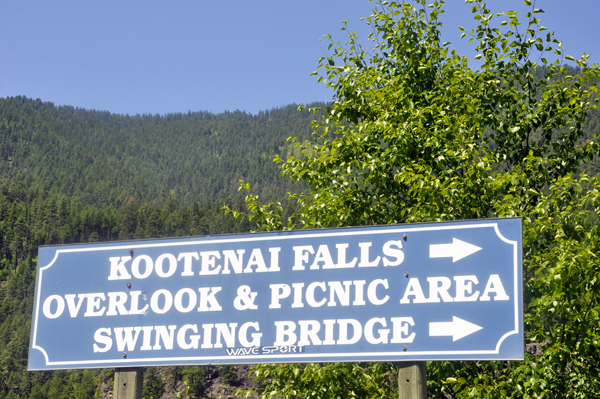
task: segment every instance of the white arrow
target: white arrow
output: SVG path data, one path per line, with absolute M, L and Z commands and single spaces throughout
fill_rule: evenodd
M 466 257 L 482 249 L 482 248 L 468 243 L 463 241 L 453 237 L 453 242 L 450 244 L 430 244 L 430 258 L 452 257 L 454 262 L 461 259 Z
M 455 316 L 453 316 L 453 322 L 429 322 L 429 336 L 452 336 L 454 341 L 458 340 L 464 337 L 482 329 L 483 327 L 477 325 L 466 321 Z

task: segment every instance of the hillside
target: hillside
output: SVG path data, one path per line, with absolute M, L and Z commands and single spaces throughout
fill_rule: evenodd
M 50 103 L 20 97 L 0 99 L 0 398 L 71 398 L 106 397 L 111 392 L 112 370 L 100 370 L 45 372 L 26 371 L 37 253 L 39 245 L 246 232 L 253 227 L 248 220 L 239 223 L 221 209 L 225 204 L 236 210 L 244 210 L 243 197 L 237 193 L 239 179 L 251 181 L 263 198 L 276 199 L 293 187 L 272 162 L 276 154 L 286 155 L 290 150 L 286 144 L 287 136 L 294 135 L 305 138 L 309 135 L 312 113 L 299 113 L 294 105 L 251 115 L 241 112 L 219 114 L 195 113 L 159 116 L 125 116 L 68 107 L 57 107 Z M 236 387 L 251 386 L 246 368 L 218 367 L 150 368 L 146 374 L 146 398 L 171 397 L 179 393 L 185 398 L 230 395 Z
M 216 114 L 201 112 L 182 114 L 124 116 L 106 112 L 92 111 L 19 97 L 0 98 L 0 185 L 14 192 L 25 190 L 30 198 L 49 192 L 77 198 L 83 205 L 122 206 L 130 197 L 158 205 L 170 198 L 181 199 L 187 203 L 212 201 L 236 195 L 239 180 L 251 178 L 257 193 L 268 198 L 278 198 L 291 189 L 290 181 L 282 176 L 272 161 L 276 154 L 287 155 L 286 139 L 290 136 L 308 138 L 313 115 L 309 111 L 298 112 L 295 104 L 252 115 L 239 111 Z

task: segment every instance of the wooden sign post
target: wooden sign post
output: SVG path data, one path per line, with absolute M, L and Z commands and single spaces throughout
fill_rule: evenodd
M 427 378 L 426 361 L 408 361 L 399 363 L 399 373 L 398 377 L 399 391 L 399 399 L 427 399 Z
M 113 397 L 115 399 L 142 399 L 143 381 L 143 368 L 121 368 L 115 370 Z

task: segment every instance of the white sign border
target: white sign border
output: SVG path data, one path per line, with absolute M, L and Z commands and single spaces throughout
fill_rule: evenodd
M 305 359 L 340 358 L 340 361 L 367 361 L 376 358 L 383 360 L 389 357 L 410 357 L 410 360 L 432 360 L 432 356 L 441 355 L 495 355 L 499 353 L 501 345 L 506 338 L 520 332 L 519 301 L 519 288 L 523 284 L 518 277 L 519 264 L 518 259 L 518 241 L 509 240 L 500 233 L 497 221 L 492 223 L 477 223 L 462 225 L 444 225 L 424 227 L 409 227 L 387 228 L 369 234 L 382 234 L 450 230 L 458 230 L 480 228 L 493 228 L 498 237 L 503 241 L 513 246 L 514 309 L 515 321 L 514 329 L 503 335 L 497 343 L 495 350 L 486 350 L 390 352 L 337 353 L 301 354 L 288 353 L 276 355 L 212 356 L 166 357 L 135 359 L 125 359 L 121 358 L 96 360 L 62 361 L 50 361 L 47 353 L 42 347 L 36 344 L 38 322 L 43 272 L 51 267 L 56 261 L 61 253 L 103 251 L 123 248 L 123 244 L 110 246 L 62 249 L 57 250 L 53 259 L 48 265 L 40 268 L 37 284 L 37 290 L 31 348 L 38 350 L 45 356 L 46 366 L 56 366 L 64 368 L 71 366 L 80 366 L 92 368 L 96 365 L 120 366 L 130 363 L 142 364 L 146 362 L 161 362 L 177 364 L 189 364 L 194 361 L 211 361 L 217 363 L 224 360 L 236 359 L 243 360 L 248 359 L 257 360 L 253 362 L 227 362 L 227 364 L 240 364 L 261 363 L 261 359 L 267 360 L 284 358 L 289 359 Z M 240 242 L 266 241 L 265 236 L 260 234 L 255 237 L 208 239 L 169 243 L 141 244 L 127 245 L 132 249 L 170 246 L 199 245 Z M 364 231 L 346 231 L 334 232 L 330 231 L 326 233 L 310 233 L 297 235 L 271 236 L 267 240 L 285 240 L 303 238 L 334 237 L 360 235 L 365 234 Z M 413 356 L 425 356 L 417 359 Z M 446 223 L 461 223 L 456 221 Z

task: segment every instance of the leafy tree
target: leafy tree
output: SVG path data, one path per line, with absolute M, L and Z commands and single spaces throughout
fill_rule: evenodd
M 600 332 L 600 284 L 597 235 L 600 200 L 599 182 L 582 174 L 575 177 L 583 161 L 592 159 L 599 149 L 596 141 L 585 137 L 583 126 L 589 111 L 596 107 L 600 67 L 588 64 L 586 54 L 578 60 L 563 54 L 562 43 L 539 22 L 542 11 L 525 0 L 530 9 L 522 23 L 517 12 L 493 13 L 483 1 L 468 0 L 478 27 L 463 34 L 476 46 L 479 69 L 470 68 L 468 61 L 439 40 L 444 1 L 416 0 L 412 2 L 379 2 L 366 23 L 372 26 L 374 49 L 366 50 L 351 31 L 345 45 L 332 41 L 329 47 L 331 54 L 320 59 L 320 80 L 334 90 L 335 99 L 320 122 L 314 122 L 313 142 L 291 139 L 303 155 L 280 159 L 282 172 L 295 181 L 304 180 L 309 190 L 292 198 L 297 200 L 296 213 L 284 224 L 282 205 L 263 205 L 255 194 L 246 198 L 253 215 L 268 230 L 517 216 L 523 217 L 524 246 L 525 334 L 529 350 L 523 362 L 434 362 L 428 366 L 430 397 L 586 397 L 600 395 L 598 372 Z M 397 397 L 397 387 L 381 382 L 394 371 L 392 364 L 261 365 L 255 368 L 256 376 L 269 382 L 261 395 L 282 398 Z M 564 59 L 577 62 L 576 70 L 563 65 Z

